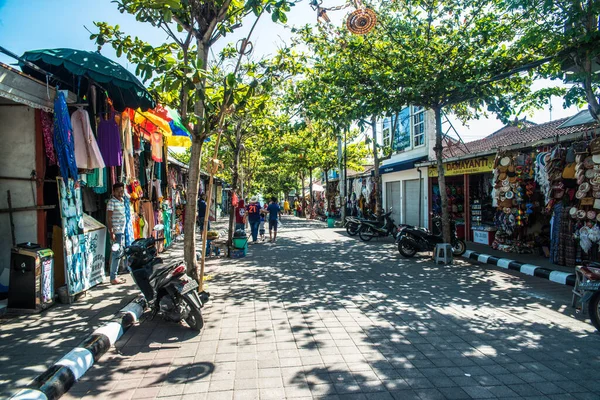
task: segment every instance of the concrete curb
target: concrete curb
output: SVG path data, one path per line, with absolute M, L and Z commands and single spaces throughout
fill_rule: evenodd
M 94 363 L 98 361 L 106 352 L 131 326 L 137 322 L 143 313 L 145 306 L 145 299 L 141 295 L 122 308 L 115 318 L 97 329 L 87 337 L 76 347 L 64 356 L 45 372 L 38 376 L 25 388 L 16 393 L 11 399 L 26 400 L 51 400 L 58 399 L 70 389 L 76 381 L 80 379 Z
M 575 274 L 559 271 L 549 269 L 530 264 L 526 264 L 506 258 L 500 258 L 485 254 L 481 254 L 470 250 L 468 250 L 461 256 L 464 258 L 482 263 L 496 266 L 502 268 L 516 271 L 529 276 L 534 276 L 552 281 L 563 285 L 574 286 L 575 282 Z

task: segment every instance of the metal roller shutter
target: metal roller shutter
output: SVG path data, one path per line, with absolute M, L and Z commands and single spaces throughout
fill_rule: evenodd
M 392 213 L 391 218 L 395 221 L 396 225 L 400 223 L 401 211 L 401 199 L 400 195 L 401 183 L 400 181 L 386 183 L 386 203 L 384 212 L 386 213 L 389 212 L 390 206 L 392 209 Z
M 415 180 L 408 180 L 404 181 L 404 217 L 405 215 L 404 223 L 416 226 L 422 226 L 423 212 L 421 206 L 421 220 L 419 220 L 419 207 L 422 203 L 423 194 L 420 191 L 420 183 L 419 178 Z

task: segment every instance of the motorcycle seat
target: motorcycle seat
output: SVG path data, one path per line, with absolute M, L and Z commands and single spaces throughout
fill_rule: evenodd
M 152 272 L 149 278 L 149 280 L 153 280 L 159 276 L 165 273 L 171 269 L 175 266 L 179 264 L 179 262 L 173 262 L 168 264 L 164 264 L 159 260 L 158 262 L 154 263 L 150 266 Z

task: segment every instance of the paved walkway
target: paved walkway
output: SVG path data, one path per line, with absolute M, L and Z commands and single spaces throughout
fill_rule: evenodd
M 99 327 L 136 296 L 138 292 L 131 278 L 127 276 L 127 283 L 122 285 L 111 285 L 107 283 L 95 287 L 88 291 L 86 295 L 71 305 L 58 303 L 49 309 L 39 314 L 14 316 L 6 315 L 0 318 L 0 398 L 7 398 L 18 391 L 17 389 L 28 384 L 38 375 L 67 353 L 89 334 Z
M 428 258 L 402 259 L 391 242 L 363 242 L 347 237 L 341 229 L 326 229 L 323 224 L 288 217 L 276 246 L 266 243 L 250 247 L 250 256 L 240 260 L 225 260 L 208 268 L 211 301 L 204 310 L 206 326 L 198 336 L 184 326 L 149 319 L 128 331 L 116 346 L 69 391 L 68 398 L 142 399 L 160 397 L 176 399 L 416 399 L 420 400 L 500 398 L 553 399 L 600 399 L 600 336 L 570 308 L 570 288 L 532 277 L 514 276 L 506 271 L 458 262 L 452 266 L 434 266 Z

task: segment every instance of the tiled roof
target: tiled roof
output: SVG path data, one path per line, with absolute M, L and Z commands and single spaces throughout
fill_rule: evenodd
M 503 128 L 482 139 L 455 146 L 447 147 L 444 148 L 444 158 L 458 157 L 463 155 L 483 152 L 518 144 L 526 145 L 540 140 L 554 137 L 558 135 L 562 136 L 574 133 L 587 131 L 591 128 L 589 124 L 557 129 L 557 128 L 569 118 L 564 118 L 557 120 L 537 125 L 530 125 L 527 127 L 521 127 L 510 125 Z

